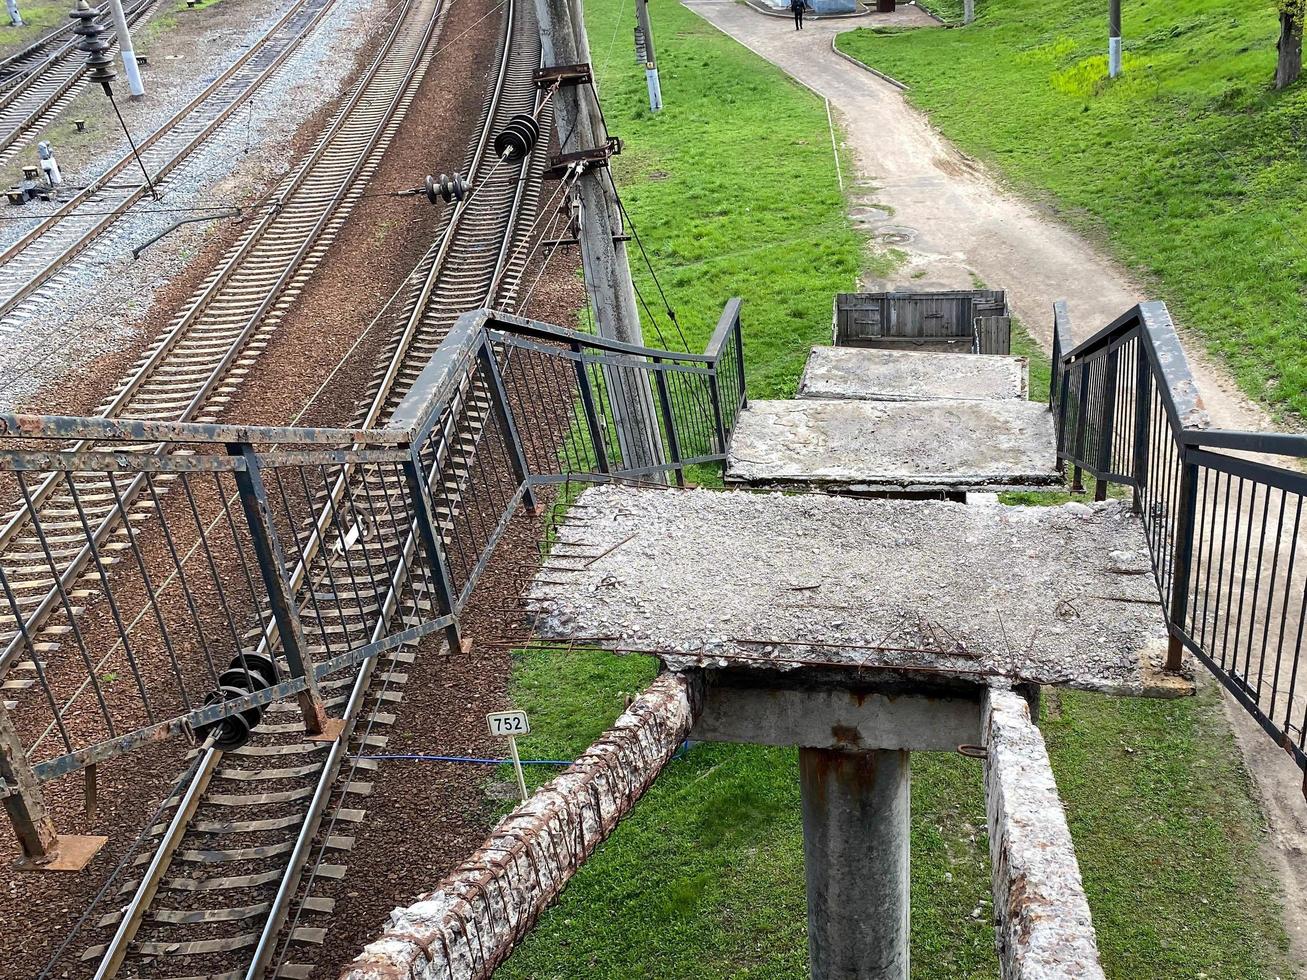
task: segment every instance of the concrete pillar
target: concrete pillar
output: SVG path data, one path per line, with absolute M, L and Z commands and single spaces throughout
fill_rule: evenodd
M 910 872 L 910 757 L 907 751 L 842 752 L 823 749 L 800 748 L 800 770 L 807 897 L 810 969 L 813 980 L 909 980 Z

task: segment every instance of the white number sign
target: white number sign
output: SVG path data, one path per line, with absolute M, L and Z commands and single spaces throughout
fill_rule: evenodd
M 497 737 L 510 736 L 522 736 L 530 733 L 530 727 L 527 715 L 524 711 L 516 710 L 490 713 L 486 716 L 490 734 Z

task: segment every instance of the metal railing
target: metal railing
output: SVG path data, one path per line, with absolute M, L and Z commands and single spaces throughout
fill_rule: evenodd
M 1169 633 L 1168 669 L 1179 669 L 1185 647 L 1207 666 L 1272 738 L 1307 771 L 1307 678 L 1300 678 L 1303 632 L 1307 617 L 1307 541 L 1300 542 L 1307 478 L 1296 462 L 1307 455 L 1307 436 L 1212 429 L 1166 306 L 1156 302 L 1140 304 L 1079 345 L 1071 344 L 1065 304 L 1055 304 L 1051 401 L 1056 418 L 1058 457 L 1073 466 L 1076 486 L 1085 472 L 1097 479 L 1096 496 L 1102 500 L 1111 481 L 1132 487 L 1134 508 L 1142 518 Z
M 0 671 L 9 703 L 0 703 L 0 794 L 30 859 L 39 859 L 53 848 L 52 830 L 38 785 L 173 735 L 197 741 L 239 737 L 272 701 L 297 697 L 310 735 L 336 731 L 320 683 L 387 650 L 442 629 L 457 650 L 458 616 L 515 513 L 551 485 L 578 479 L 684 478 L 687 466 L 724 463 L 726 442 L 746 399 L 739 301 L 730 301 L 704 355 L 631 346 L 483 309 L 461 317 L 383 430 L 282 428 L 0 415 L 0 485 L 20 501 L 7 526 L 25 526 L 42 546 L 32 554 L 0 550 Z M 625 463 L 617 419 L 643 424 L 656 458 Z M 623 392 L 652 392 L 652 416 L 634 417 Z

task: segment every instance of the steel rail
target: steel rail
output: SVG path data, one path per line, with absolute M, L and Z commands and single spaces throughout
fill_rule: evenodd
M 61 228 L 65 221 L 78 218 L 76 211 L 89 202 L 95 207 L 90 224 L 47 260 L 36 255 L 37 267 L 29 272 L 19 287 L 0 300 L 0 317 L 8 317 L 21 303 L 67 265 L 94 240 L 149 192 L 145 184 L 118 191 L 117 200 L 104 201 L 114 179 L 136 168 L 138 153 L 142 159 L 192 121 L 195 113 L 263 52 L 312 0 L 296 0 L 255 43 L 178 111 L 136 146 L 136 153 L 128 152 L 93 181 L 0 252 L 0 268 L 22 256 L 32 259 L 34 245 Z M 261 68 L 220 110 L 195 133 L 155 166 L 150 180 L 156 185 L 190 157 L 204 142 L 278 70 L 338 0 L 323 0 L 309 19 L 299 26 L 274 58 Z
M 345 714 L 347 730 L 335 740 L 320 772 L 310 803 L 299 821 L 299 832 L 250 961 L 246 977 L 253 978 L 263 975 L 290 910 L 318 828 L 338 782 L 349 739 L 368 693 L 377 660 L 368 659 L 355 676 Z M 374 642 L 384 635 L 400 604 L 401 590 L 417 552 L 417 537 L 409 525 L 372 634 Z M 484 159 L 484 151 L 501 119 L 496 117 L 507 65 L 514 55 L 514 11 L 510 0 L 500 67 L 473 157 L 479 167 Z M 144 899 L 131 907 L 137 926 L 120 925 L 118 937 L 104 957 L 117 956 L 119 964 L 149 905 L 148 889 L 155 889 L 171 858 L 156 857 L 157 874 L 147 874 L 136 893 Z M 324 539 L 322 522 L 330 520 L 330 511 L 344 489 L 344 476 L 338 479 L 317 519 L 317 534 L 310 534 L 310 553 L 297 566 L 293 577 L 298 586 L 308 574 L 308 566 Z M 433 262 L 427 283 L 436 280 L 462 225 L 460 209 L 456 209 L 436 251 L 441 260 Z M 497 282 L 510 253 L 502 242 L 487 284 Z M 369 407 L 369 416 L 381 410 L 389 393 L 386 386 L 378 390 Z M 525 181 L 518 181 L 510 198 L 513 208 L 519 209 L 526 193 Z M 185 835 L 169 834 L 163 849 L 175 853 Z M 262 650 L 275 641 L 275 633 L 265 628 L 259 645 Z M 434 286 L 420 290 L 421 302 L 430 302 Z M 419 316 L 420 306 L 415 302 L 409 321 Z M 402 359 L 405 352 L 397 350 L 391 359 Z M 107 970 L 96 977 L 115 975 Z M 510 218 L 509 231 L 515 224 Z

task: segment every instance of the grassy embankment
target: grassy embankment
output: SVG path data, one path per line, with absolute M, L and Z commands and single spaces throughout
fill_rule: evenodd
M 0 6 L 0 58 L 14 53 L 49 32 L 52 28 L 65 22 L 73 4 L 64 0 L 19 0 L 19 10 L 24 22 L 22 27 L 10 26 L 7 8 Z
M 1094 0 L 980 0 L 976 23 L 966 28 L 881 35 L 861 29 L 840 36 L 839 48 L 910 84 L 909 98 L 966 151 L 993 165 L 1021 190 L 1045 201 L 1072 225 L 1103 243 L 1223 359 L 1246 391 L 1271 405 L 1291 424 L 1307 411 L 1307 208 L 1307 161 L 1300 130 L 1307 111 L 1307 83 L 1278 94 L 1270 89 L 1278 30 L 1273 0 L 1234 5 L 1212 0 L 1141 0 L 1124 5 L 1124 75 L 1113 83 L 1105 78 L 1105 7 Z
M 832 166 L 822 103 L 679 6 L 660 7 L 660 57 L 667 108 L 655 117 L 645 107 L 643 75 L 630 62 L 631 13 L 620 0 L 588 0 L 588 25 L 610 127 L 628 141 L 616 169 L 623 195 L 696 350 L 703 345 L 726 298 L 743 294 L 750 391 L 755 397 L 791 394 L 808 346 L 828 337 L 831 294 L 850 285 L 863 247 L 849 229 Z M 1286 977 L 1277 911 L 1253 851 L 1261 827 L 1211 691 L 1197 700 L 1163 703 L 1122 701 L 1071 693 L 1052 699 L 1044 727 L 1071 819 L 1109 973 L 1115 977 Z M 796 755 L 792 750 L 703 744 L 671 764 L 636 810 L 585 868 L 499 975 L 512 978 L 777 978 L 806 976 L 803 879 Z M 982 791 L 977 763 L 954 755 L 914 756 L 914 977 L 990 977 L 995 974 Z M 621 712 L 624 694 L 637 691 L 653 677 L 655 665 L 645 658 L 535 652 L 519 657 L 514 681 L 516 702 L 531 713 L 534 733 L 522 746 L 525 756 L 556 758 L 580 752 Z M 1033 397 L 1048 385 L 1045 371 L 1035 373 Z M 656 295 L 649 278 L 636 268 L 644 294 Z M 711 593 L 712 569 L 704 569 L 705 598 Z

